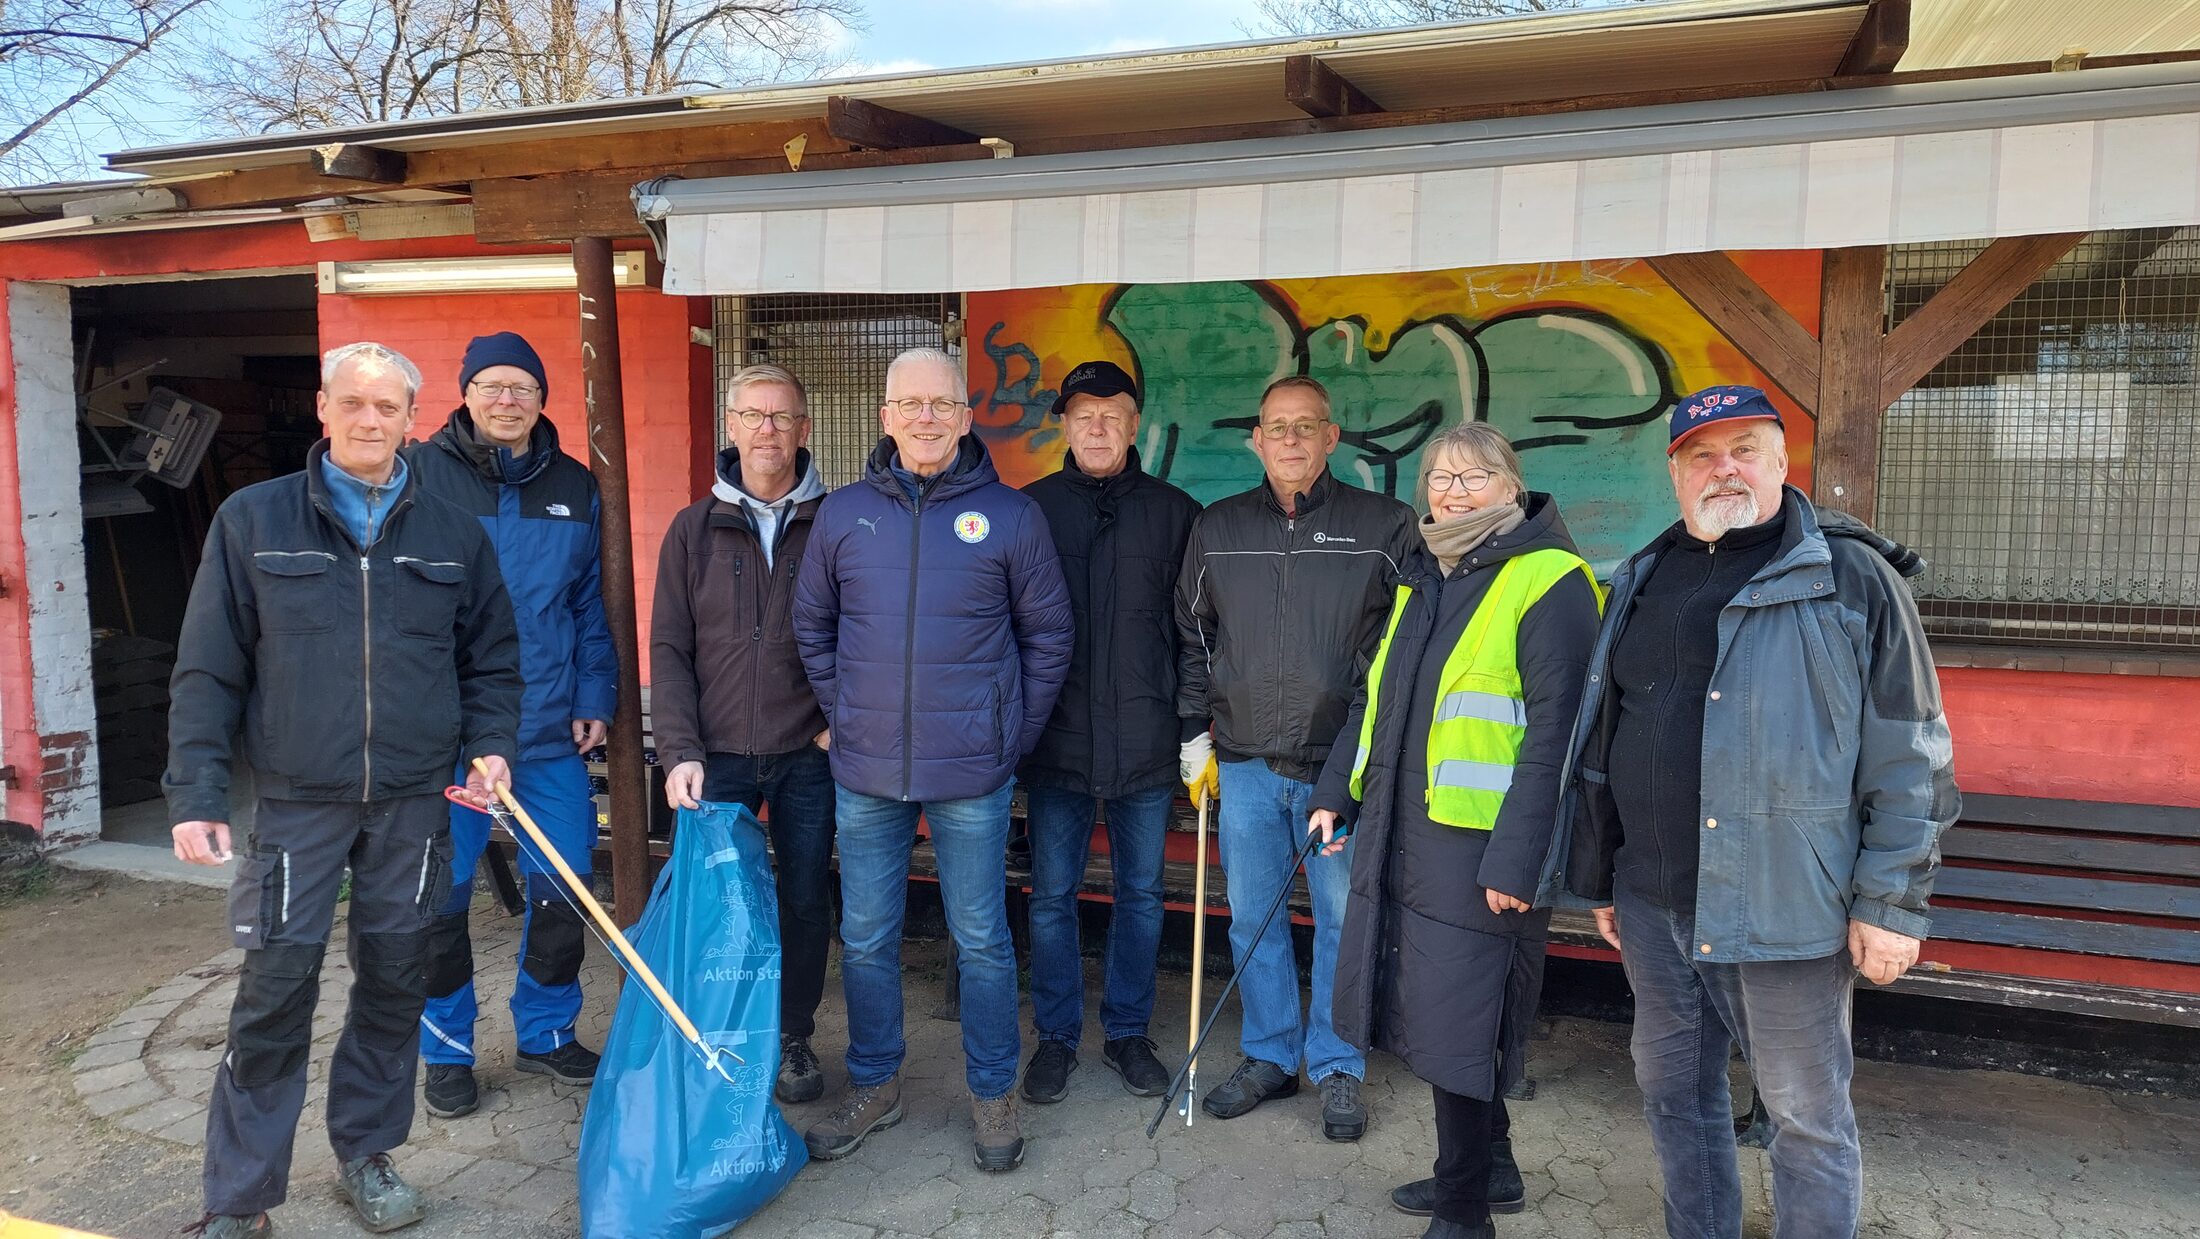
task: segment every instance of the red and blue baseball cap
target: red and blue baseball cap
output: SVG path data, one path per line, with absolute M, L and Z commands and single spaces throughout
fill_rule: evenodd
M 1726 385 L 1706 388 L 1682 398 L 1675 404 L 1670 414 L 1668 456 L 1672 455 L 1684 439 L 1696 431 L 1715 424 L 1743 420 L 1769 420 L 1784 430 L 1782 415 L 1762 389 L 1743 385 Z

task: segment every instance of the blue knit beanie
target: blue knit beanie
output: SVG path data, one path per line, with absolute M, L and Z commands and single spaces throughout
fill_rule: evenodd
M 547 400 L 548 386 L 544 366 L 535 349 L 519 334 L 509 331 L 476 337 L 469 343 L 461 363 L 460 384 L 462 392 L 479 372 L 500 365 L 517 367 L 527 372 L 543 390 L 543 400 Z

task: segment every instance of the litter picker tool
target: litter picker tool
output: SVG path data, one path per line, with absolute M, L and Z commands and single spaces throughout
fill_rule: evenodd
M 1146 1130 L 1149 1139 L 1154 1136 L 1176 1098 L 1178 1090 L 1185 1087 L 1200 1050 L 1213 1029 L 1227 1000 L 1239 983 L 1251 958 L 1239 960 L 1193 1043 L 1185 1064 L 1175 1074 Z M 1320 842 L 1320 834 L 1310 829 L 1305 840 L 1299 848 L 1285 879 L 1252 938 L 1254 942 L 1260 941 L 1277 914 L 1286 903 L 1295 884 L 1297 872 Z M 1198 985 L 1198 974 L 1195 968 L 1194 985 Z M 1187 1105 L 1192 1100 L 1187 1093 Z
M 658 1007 L 700 1055 L 707 1067 L 730 1083 L 734 1082 L 721 1060 L 727 1056 L 738 1062 L 746 1061 L 730 1049 L 709 1044 L 577 874 L 513 796 L 507 783 L 494 784 L 495 799 L 485 810 L 464 797 L 462 789 L 454 787 L 445 792 L 448 800 L 487 813 L 524 845 L 530 845 L 558 873 L 579 908 L 595 923 L 599 938 L 620 957 L 628 972 L 642 983 Z M 486 764 L 478 757 L 472 765 L 485 779 L 489 777 Z M 511 830 L 515 821 L 525 834 Z
M 1182 1110 L 1187 1127 L 1192 1126 L 1195 1118 L 1196 1074 L 1196 1058 L 1200 1040 L 1198 1025 L 1204 967 L 1204 943 L 1207 914 L 1207 841 L 1210 816 L 1210 798 L 1202 788 L 1197 806 L 1196 863 L 1193 909 L 1190 1001 L 1187 1017 L 1188 1052 Z

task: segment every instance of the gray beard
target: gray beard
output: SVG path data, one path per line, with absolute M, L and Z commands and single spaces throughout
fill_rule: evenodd
M 1695 524 L 1703 531 L 1705 541 L 1717 541 L 1730 531 L 1758 523 L 1757 504 L 1754 496 L 1745 493 L 1716 495 L 1699 499 L 1695 506 Z

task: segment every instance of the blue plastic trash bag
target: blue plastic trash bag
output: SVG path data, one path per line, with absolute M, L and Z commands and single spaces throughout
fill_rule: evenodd
M 679 813 L 670 861 L 662 870 L 631 941 L 718 1057 L 715 1070 L 637 980 L 623 988 L 584 1117 L 578 1159 L 581 1231 L 585 1239 L 707 1239 L 730 1230 L 774 1199 L 807 1161 L 807 1150 L 772 1102 L 778 1068 L 780 947 L 775 893 L 764 831 L 753 814 L 739 805 L 708 803 Z

